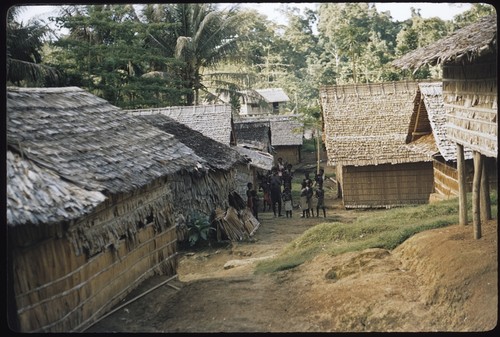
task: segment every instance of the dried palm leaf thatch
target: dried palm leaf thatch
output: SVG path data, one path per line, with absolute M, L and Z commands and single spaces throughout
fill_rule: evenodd
M 141 115 L 136 118 L 152 125 L 172 135 L 177 139 L 190 148 L 200 157 L 206 160 L 208 166 L 217 170 L 228 170 L 237 163 L 247 163 L 248 161 L 235 150 L 227 145 L 212 139 L 186 125 L 179 122 L 165 115 L 157 114 L 155 115 Z
M 183 106 L 158 108 L 152 109 L 124 110 L 131 115 L 165 115 L 201 133 L 206 136 L 211 138 L 226 145 L 230 145 L 232 128 L 231 107 L 229 104 L 215 104 L 211 105 Z
M 417 70 L 422 66 L 426 64 L 434 65 L 452 62 L 470 61 L 480 56 L 491 53 L 496 53 L 497 23 L 496 15 L 481 17 L 477 22 L 462 28 L 428 46 L 410 52 L 391 63 L 395 66 L 404 69 L 412 69 Z

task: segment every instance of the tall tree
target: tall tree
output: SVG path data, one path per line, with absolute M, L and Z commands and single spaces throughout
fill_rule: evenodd
M 11 83 L 19 86 L 23 84 L 28 85 L 40 85 L 57 83 L 59 76 L 58 72 L 53 68 L 42 64 L 42 56 L 41 51 L 44 43 L 44 39 L 49 32 L 48 28 L 39 21 L 36 20 L 28 22 L 28 26 L 18 22 L 18 16 L 22 13 L 23 7 L 14 6 L 10 8 L 7 13 L 6 40 L 7 62 L 6 77 L 7 83 Z

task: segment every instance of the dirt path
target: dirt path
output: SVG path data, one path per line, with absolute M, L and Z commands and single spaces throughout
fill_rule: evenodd
M 256 233 L 252 242 L 240 242 L 213 247 L 194 252 L 181 252 L 178 279 L 155 290 L 97 323 L 85 332 L 355 332 L 376 331 L 380 332 L 485 331 L 493 329 L 497 324 L 498 299 L 497 220 L 492 220 L 483 226 L 483 239 L 474 240 L 471 226 L 452 226 L 423 232 L 414 236 L 392 251 L 373 249 L 333 257 L 321 255 L 295 268 L 270 274 L 254 275 L 255 261 L 275 255 L 289 242 L 301 235 L 307 229 L 323 221 L 351 222 L 361 211 L 345 211 L 338 200 L 328 200 L 327 218 L 301 219 L 296 211 L 292 219 L 272 217 L 272 212 L 259 214 L 262 224 Z M 127 297 L 132 299 L 168 278 L 156 275 L 146 281 Z

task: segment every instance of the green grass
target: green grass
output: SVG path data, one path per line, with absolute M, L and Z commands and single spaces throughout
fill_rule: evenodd
M 370 248 L 381 248 L 392 250 L 413 235 L 426 230 L 443 227 L 458 223 L 458 198 L 419 206 L 397 208 L 386 210 L 368 211 L 351 223 L 332 222 L 319 224 L 307 230 L 299 237 L 285 246 L 283 250 L 276 258 L 263 261 L 257 264 L 256 273 L 267 273 L 294 268 L 322 252 L 334 256 L 348 252 L 359 251 Z M 497 210 L 497 194 L 495 190 L 491 195 L 492 215 L 496 218 Z M 472 195 L 468 194 L 468 220 L 472 222 L 471 199 Z

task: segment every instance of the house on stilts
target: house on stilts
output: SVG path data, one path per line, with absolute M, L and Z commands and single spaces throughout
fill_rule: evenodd
M 80 332 L 88 328 L 146 279 L 158 273 L 175 279 L 177 267 L 177 224 L 188 219 L 191 211 L 208 214 L 218 208 L 225 209 L 228 204 L 228 192 L 235 185 L 233 164 L 240 162 L 239 156 L 232 151 L 225 164 L 215 159 L 208 163 L 212 149 L 208 144 L 204 157 L 171 134 L 123 111 L 104 100 L 75 87 L 61 88 L 7 88 L 7 227 L 9 262 L 7 274 L 9 294 L 8 304 L 15 314 L 9 317 L 11 324 L 21 332 Z
M 442 86 L 444 106 L 446 114 L 446 128 L 448 140 L 456 144 L 457 166 L 459 181 L 460 224 L 467 224 L 467 191 L 465 153 L 466 149 L 473 150 L 474 171 L 472 191 L 474 234 L 475 238 L 481 238 L 480 223 L 491 218 L 491 213 L 489 193 L 491 172 L 497 172 L 498 134 L 497 69 L 497 19 L 496 15 L 482 17 L 476 22 L 460 29 L 428 46 L 413 51 L 394 61 L 393 65 L 402 69 L 416 70 L 425 65 L 442 65 Z

